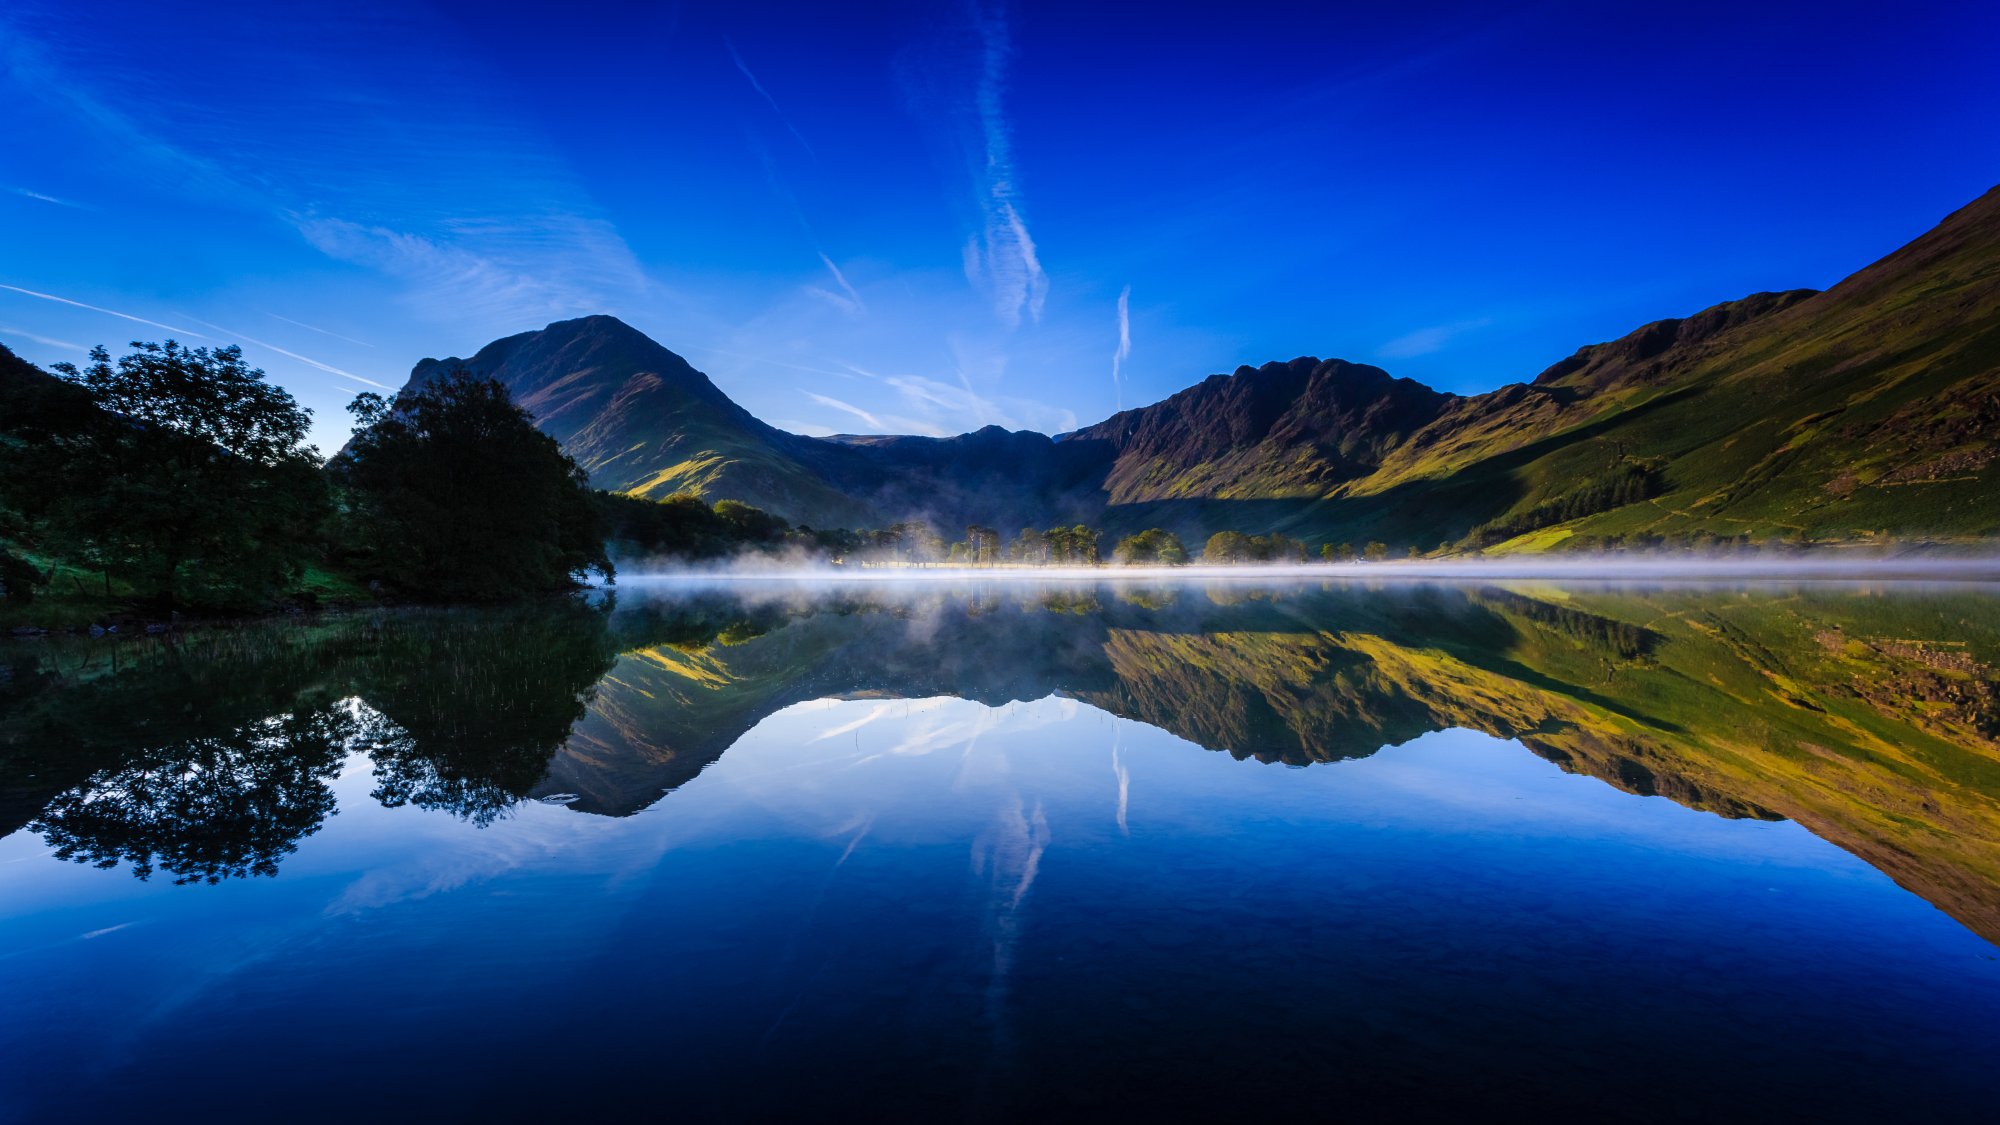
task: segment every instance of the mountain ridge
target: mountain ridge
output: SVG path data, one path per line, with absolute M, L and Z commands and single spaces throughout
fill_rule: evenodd
M 990 427 L 956 436 L 790 434 L 756 419 L 683 359 L 612 316 L 582 317 L 493 342 L 468 359 L 424 360 L 411 373 L 415 383 L 458 364 L 503 380 L 544 429 L 570 449 L 600 488 L 655 497 L 678 491 L 743 500 L 798 522 L 863 527 L 920 517 L 942 525 L 1092 522 L 1120 531 L 1157 524 L 1197 537 L 1213 530 L 1278 531 L 1324 540 L 1373 538 L 1427 550 L 1444 546 L 1532 549 L 1611 536 L 1641 542 L 1664 535 L 1851 536 L 1873 532 L 1989 535 L 2000 531 L 1992 500 L 2000 408 L 2000 187 L 1948 215 L 1937 227 L 1830 288 L 1756 293 L 1582 347 L 1530 378 L 1475 395 L 1448 394 L 1366 364 L 1308 356 L 1212 375 L 1161 400 L 1057 436 Z

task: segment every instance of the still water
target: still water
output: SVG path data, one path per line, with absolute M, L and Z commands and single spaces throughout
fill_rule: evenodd
M 1990 1120 L 2000 1080 L 2000 591 L 1974 586 L 1024 585 L 840 588 L 626 582 L 613 596 L 507 610 L 339 616 L 163 638 L 8 642 L 0 661 L 0 1119 L 443 1120 L 625 1114 L 681 1119 L 948 1119 L 1374 1111 L 1662 1120 L 1751 1116 Z

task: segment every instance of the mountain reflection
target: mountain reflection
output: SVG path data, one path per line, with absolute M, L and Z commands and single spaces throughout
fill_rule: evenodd
M 268 625 L 167 640 L 43 642 L 0 649 L 0 832 L 28 826 L 65 858 L 196 882 L 269 873 L 335 810 L 330 782 L 362 754 L 381 804 L 439 810 L 488 826 L 523 799 L 556 799 L 585 814 L 630 815 L 692 778 L 772 712 L 815 698 L 956 696 L 995 706 L 1059 694 L 1239 758 L 1299 765 L 1361 757 L 1438 729 L 1460 726 L 1511 739 L 1569 771 L 1727 817 L 1789 818 L 1868 861 L 1991 939 L 2000 931 L 2000 606 L 1987 591 L 1578 589 L 1323 584 L 1260 589 L 1240 585 L 787 590 L 626 590 L 615 604 L 570 601 L 492 612 L 425 612 Z

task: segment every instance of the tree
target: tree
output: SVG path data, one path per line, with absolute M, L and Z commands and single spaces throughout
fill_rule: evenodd
M 599 492 L 594 497 L 614 554 L 628 557 L 671 556 L 686 559 L 714 558 L 748 550 L 772 551 L 788 546 L 837 554 L 831 545 L 839 545 L 850 532 L 818 532 L 802 526 L 795 529 L 783 518 L 735 500 L 720 500 L 713 507 L 693 493 L 679 492 L 657 501 L 634 496 Z
M 1322 559 L 1329 562 L 1338 563 L 1351 562 L 1356 556 L 1351 544 L 1345 542 L 1337 544 L 1329 543 L 1323 545 L 1320 552 Z
M 1095 565 L 1099 560 L 1099 545 L 1100 533 L 1082 524 L 1069 527 L 1053 527 L 1042 533 L 1048 547 L 1048 560 L 1058 564 L 1075 565 Z
M 1163 529 L 1153 528 L 1121 540 L 1114 549 L 1114 560 L 1122 565 L 1139 565 L 1156 564 L 1176 566 L 1185 565 L 1189 555 L 1177 535 Z
M 714 505 L 713 511 L 738 543 L 765 546 L 774 546 L 780 543 L 791 526 L 784 518 L 736 500 L 724 499 Z
M 1248 540 L 1248 556 L 1251 560 L 1261 562 L 1305 562 L 1307 555 L 1306 545 L 1302 542 L 1277 532 L 1273 532 L 1267 535 L 1252 537 Z
M 83 388 L 100 410 L 84 426 L 50 442 L 44 453 L 51 475 L 36 516 L 50 546 L 103 573 L 107 589 L 115 576 L 142 598 L 173 605 L 244 607 L 265 602 L 300 576 L 330 510 L 316 451 L 304 443 L 311 413 L 243 361 L 238 347 L 184 349 L 170 339 L 164 345 L 140 342 L 114 365 L 104 347 L 93 348 L 88 366 L 54 365 L 65 378 Z
M 1369 562 L 1378 562 L 1386 560 L 1389 556 L 1389 549 L 1386 544 L 1379 541 L 1371 541 L 1364 547 L 1363 556 Z
M 996 529 L 973 524 L 966 527 L 966 561 L 979 566 L 989 566 L 1000 560 L 1000 535 Z
M 1050 550 L 1046 533 L 1031 527 L 1022 527 L 1009 550 L 1010 557 L 1016 561 L 1031 565 L 1041 565 L 1050 561 Z
M 1232 564 L 1251 560 L 1253 548 L 1249 537 L 1237 531 L 1222 531 L 1214 534 L 1208 539 L 1202 554 L 1203 562 L 1211 564 Z
M 379 395 L 363 394 L 349 408 L 361 426 L 332 469 L 347 490 L 356 560 L 371 575 L 419 596 L 457 600 L 493 600 L 572 587 L 592 569 L 610 577 L 614 571 L 604 549 L 602 515 L 577 464 L 519 408 L 500 382 L 459 369 L 387 403 Z

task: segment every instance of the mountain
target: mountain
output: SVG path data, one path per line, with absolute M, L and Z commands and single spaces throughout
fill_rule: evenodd
M 822 440 L 777 430 L 746 412 L 685 360 L 614 317 L 601 315 L 560 322 L 491 343 L 469 358 L 425 359 L 413 369 L 413 386 L 460 367 L 501 380 L 544 431 L 559 439 L 600 488 L 656 498 L 687 490 L 713 499 L 736 498 L 818 526 L 877 526 L 908 517 L 930 516 L 948 524 L 976 516 L 1016 526 L 1071 507 L 1063 498 L 1077 489 L 1091 466 L 1044 435 L 992 427 L 956 437 L 850 436 Z M 1095 513 L 1084 492 L 1083 513 Z
M 1084 520 L 1120 531 L 1161 524 L 1197 538 L 1213 530 L 1283 531 L 1309 539 L 1540 549 L 1577 537 L 1686 535 L 1847 537 L 1870 532 L 1989 536 L 2000 529 L 2000 188 L 1993 189 L 1903 248 L 1826 291 L 1760 293 L 1585 347 L 1531 379 L 1471 397 L 1442 393 L 1367 365 L 1307 357 L 1211 377 L 1166 399 L 1059 437 L 991 428 L 953 438 L 793 435 L 759 422 L 682 359 L 611 316 L 586 317 L 494 342 L 470 358 L 420 362 L 413 382 L 458 365 L 500 378 L 605 488 L 655 497 L 681 490 L 746 501 L 806 523 L 871 527 L 918 516 L 950 529 L 973 521 L 1003 528 Z
M 853 503 L 792 455 L 798 439 L 756 420 L 683 359 L 612 316 L 590 316 L 494 341 L 469 358 L 425 359 L 412 371 L 411 384 L 416 386 L 461 367 L 501 380 L 545 432 L 558 439 L 601 488 L 661 496 L 679 490 L 743 498 L 788 514 L 831 510 L 847 515 Z

